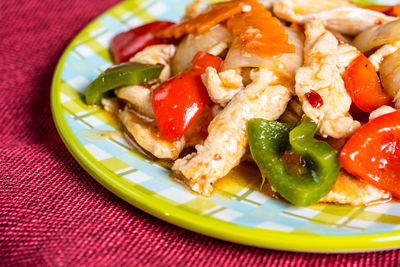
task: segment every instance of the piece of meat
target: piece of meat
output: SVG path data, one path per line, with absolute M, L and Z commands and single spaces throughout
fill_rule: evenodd
M 118 113 L 118 117 L 126 129 L 134 139 L 140 147 L 149 152 L 159 159 L 171 159 L 173 160 L 177 158 L 184 147 L 185 143 L 184 137 L 180 140 L 171 143 L 167 141 L 160 137 L 158 130 L 154 122 L 149 122 L 145 121 L 138 116 L 126 108 Z
M 336 138 L 341 138 L 349 136 L 360 127 L 360 123 L 352 118 L 349 111 L 352 100 L 346 90 L 342 76 L 349 63 L 361 53 L 355 48 L 347 44 L 339 44 L 337 40 L 333 34 L 326 30 L 322 22 L 314 21 L 306 25 L 306 38 L 304 51 L 305 59 L 305 65 L 296 71 L 296 93 L 302 105 L 305 114 L 318 124 L 320 134 L 325 137 L 330 136 Z M 307 99 L 306 94 L 312 90 L 319 94 L 323 101 L 322 107 L 314 107 Z
M 151 89 L 148 88 L 141 85 L 134 85 L 132 86 L 126 86 L 115 90 L 117 97 L 126 101 L 130 103 L 135 110 L 141 114 L 149 118 L 154 118 L 154 115 L 152 105 Z
M 398 41 L 391 44 L 387 44 L 381 47 L 371 55 L 370 54 L 369 59 L 375 68 L 376 71 L 378 72 L 380 68 L 381 63 L 383 62 L 384 58 L 392 54 L 397 51 L 400 47 L 400 41 Z
M 170 62 L 175 53 L 176 49 L 175 45 L 169 44 L 161 44 L 157 45 L 152 45 L 145 48 L 141 51 L 134 55 L 129 61 L 146 64 L 160 64 L 164 66 L 164 67 L 158 79 L 159 82 L 163 82 L 167 80 L 171 75 L 171 71 Z
M 110 98 L 106 98 L 104 96 L 101 100 L 101 104 L 102 104 L 104 110 L 111 113 L 117 113 L 118 111 L 119 106 L 118 99 L 114 97 Z
M 221 105 L 221 106 L 225 106 L 233 97 L 236 93 L 243 89 L 242 77 L 240 73 L 240 69 L 232 69 L 226 70 L 222 72 L 217 73 L 216 69 L 211 67 L 207 67 L 205 73 L 201 77 L 204 84 L 212 101 Z
M 338 178 L 334 186 L 330 192 L 326 196 L 322 198 L 319 202 L 342 204 L 349 204 L 353 206 L 358 206 L 371 204 L 375 202 L 382 201 L 387 201 L 391 199 L 391 194 L 374 186 L 367 183 L 352 176 L 343 170 L 340 170 Z
M 275 15 L 282 19 L 286 20 L 293 23 L 300 23 L 298 24 L 308 23 L 314 20 L 321 20 L 325 22 L 327 26 L 327 28 L 344 34 L 355 35 L 375 25 L 397 20 L 395 17 L 388 16 L 383 13 L 361 8 L 347 1 L 343 0 L 316 1 L 314 0 L 279 0 L 273 4 L 273 8 Z
M 247 143 L 247 136 L 246 129 L 248 120 L 254 118 L 262 118 L 271 120 L 275 120 L 283 113 L 290 98 L 290 94 L 287 88 L 280 85 L 271 86 L 270 84 L 274 78 L 274 74 L 266 69 L 260 69 L 257 73 L 253 72 L 253 82 L 244 89 L 235 95 L 226 107 L 213 119 L 208 128 L 209 134 L 203 145 L 196 146 L 197 152 L 191 154 L 181 159 L 176 160 L 172 168 L 174 172 L 183 177 L 193 190 L 206 196 L 210 196 L 212 192 L 215 181 L 225 176 L 229 171 L 240 163 L 240 159 L 245 154 Z

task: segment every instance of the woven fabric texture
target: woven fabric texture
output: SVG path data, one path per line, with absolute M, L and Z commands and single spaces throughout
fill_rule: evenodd
M 50 108 L 50 89 L 52 76 L 59 58 L 69 42 L 84 26 L 101 13 L 118 2 L 114 0 L 95 1 L 83 0 L 59 1 L 41 0 L 26 1 L 0 1 L 1 18 L 0 37 L 0 135 L 1 141 L 0 146 L 0 266 L 36 265 L 51 266 L 73 266 L 77 265 L 94 266 L 126 265 L 147 266 L 187 266 L 322 266 L 396 266 L 400 261 L 400 250 L 383 252 L 352 254 L 320 254 L 284 252 L 250 247 L 217 240 L 182 229 L 153 217 L 124 202 L 106 190 L 85 172 L 71 156 L 58 135 L 52 120 Z

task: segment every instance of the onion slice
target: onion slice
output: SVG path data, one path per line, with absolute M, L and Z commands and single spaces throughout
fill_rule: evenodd
M 285 53 L 275 56 L 250 53 L 244 49 L 242 45 L 238 39 L 235 39 L 225 59 L 224 65 L 224 69 L 232 69 L 244 67 L 253 67 L 266 68 L 274 72 L 276 75 L 287 78 L 294 79 L 295 72 L 303 63 L 303 56 L 304 36 L 301 32 L 286 27 L 285 29 L 288 34 L 289 39 L 289 43 L 295 45 L 296 49 L 296 53 Z
M 178 46 L 174 57 L 171 62 L 173 75 L 180 73 L 189 69 L 192 60 L 195 54 L 200 51 L 208 52 L 210 49 L 219 43 L 224 42 L 230 45 L 232 41 L 232 36 L 229 30 L 224 26 L 220 25 L 216 25 L 205 33 L 201 34 L 189 34 L 180 42 Z
M 363 53 L 371 50 L 377 47 L 400 40 L 400 20 L 396 20 L 391 22 L 377 26 L 371 28 L 357 35 L 353 42 L 354 46 L 355 46 Z
M 400 89 L 400 50 L 397 50 L 397 51 L 390 55 L 385 58 L 380 67 L 380 76 L 382 84 L 385 90 L 391 97 L 395 98 L 398 93 Z

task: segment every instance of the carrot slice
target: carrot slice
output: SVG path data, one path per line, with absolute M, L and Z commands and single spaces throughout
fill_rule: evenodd
M 233 0 L 212 5 L 210 10 L 201 14 L 194 18 L 162 30 L 155 35 L 160 38 L 179 38 L 185 34 L 194 33 L 202 33 L 207 31 L 212 27 L 227 20 L 227 27 L 232 31 L 233 35 L 237 36 L 247 51 L 255 53 L 260 53 L 270 55 L 275 55 L 281 53 L 291 53 L 295 52 L 295 47 L 288 42 L 288 36 L 283 26 L 279 22 L 277 18 L 273 17 L 269 11 L 265 10 L 264 6 L 256 0 Z M 248 6 L 249 12 L 243 12 L 244 6 Z
M 360 7 L 367 9 L 368 9 L 383 13 L 389 16 L 398 17 L 400 17 L 400 5 L 391 6 L 379 5 L 360 5 Z
M 220 23 L 237 14 L 242 12 L 244 5 L 252 6 L 257 4 L 257 0 L 235 0 L 231 1 L 213 4 L 210 10 L 201 14 L 194 18 L 183 22 L 176 25 L 160 31 L 155 35 L 159 38 L 179 38 L 185 34 L 194 33 L 202 33 L 207 31 L 214 26 Z
M 275 55 L 281 53 L 295 53 L 295 46 L 289 43 L 287 34 L 284 27 L 280 24 L 278 19 L 272 16 L 270 12 L 264 9 L 263 4 L 258 3 L 252 6 L 252 10 L 249 12 L 236 14 L 228 20 L 227 25 L 234 35 L 238 37 L 240 41 L 247 51 L 255 53 L 258 53 L 270 55 Z
M 395 5 L 397 6 L 392 6 L 388 11 L 384 12 L 386 15 L 397 17 L 400 17 L 400 5 Z

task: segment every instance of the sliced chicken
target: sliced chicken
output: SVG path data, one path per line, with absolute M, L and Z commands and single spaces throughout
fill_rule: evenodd
M 314 0 L 279 0 L 273 4 L 274 13 L 280 18 L 298 24 L 308 23 L 314 20 L 323 20 L 329 29 L 345 34 L 355 35 L 377 24 L 380 24 L 396 20 L 395 17 L 388 16 L 382 13 L 366 9 L 360 8 L 350 2 L 343 0 L 316 1 Z
M 154 118 L 154 115 L 152 107 L 151 89 L 140 85 L 135 85 L 131 86 L 126 86 L 115 90 L 116 95 L 121 99 L 128 101 L 136 111 L 145 116 L 149 118 Z
M 152 45 L 145 48 L 141 51 L 134 55 L 129 61 L 134 62 L 148 64 L 160 64 L 164 66 L 164 67 L 158 79 L 161 83 L 165 81 L 171 76 L 170 62 L 175 53 L 176 49 L 174 45 L 168 44 L 161 44 L 157 45 Z
M 118 99 L 114 97 L 110 98 L 104 98 L 104 96 L 101 100 L 101 103 L 105 111 L 112 113 L 117 113 L 118 111 L 119 106 Z
M 266 69 L 262 69 L 252 73 L 252 83 L 243 90 L 236 94 L 229 104 L 213 119 L 208 128 L 209 134 L 203 145 L 196 146 L 197 152 L 191 154 L 181 159 L 176 160 L 172 168 L 174 172 L 184 177 L 193 190 L 206 196 L 211 194 L 215 181 L 225 176 L 229 171 L 240 163 L 241 157 L 245 154 L 247 143 L 247 136 L 246 129 L 247 121 L 252 118 L 262 118 L 272 120 L 276 120 L 284 111 L 290 98 L 290 94 L 287 88 L 280 85 L 272 86 L 270 84 L 274 79 L 274 74 Z
M 221 105 L 221 106 L 225 106 L 233 97 L 236 93 L 240 91 L 243 87 L 242 77 L 240 73 L 240 69 L 232 69 L 226 70 L 222 72 L 217 73 L 216 69 L 212 67 L 207 67 L 205 73 L 201 77 L 204 84 L 212 101 Z
M 134 139 L 139 145 L 140 147 L 154 155 L 156 157 L 162 159 L 171 159 L 173 160 L 177 158 L 184 147 L 185 146 L 185 142 L 183 138 L 181 140 L 173 142 L 169 142 L 160 137 L 158 130 L 155 123 L 145 121 L 134 113 L 125 108 L 124 110 L 119 112 L 118 117 L 127 130 Z
M 360 123 L 352 118 L 349 112 L 350 106 L 352 101 L 345 88 L 342 75 L 351 61 L 359 55 L 358 50 L 347 44 L 339 44 L 337 40 L 333 34 L 326 30 L 322 22 L 314 21 L 306 25 L 306 37 L 304 53 L 305 57 L 305 65 L 296 71 L 296 93 L 299 99 L 302 104 L 304 113 L 319 125 L 319 131 L 321 135 L 325 137 L 330 136 L 336 138 L 341 138 L 349 136 L 360 127 Z M 311 89 L 320 95 L 323 101 L 322 107 L 313 107 L 308 100 L 306 95 Z
M 334 186 L 330 192 L 326 196 L 322 198 L 319 202 L 324 202 L 340 204 L 349 204 L 353 206 L 358 206 L 371 204 L 375 202 L 383 201 L 387 201 L 391 199 L 391 194 L 374 186 L 367 183 L 352 176 L 343 170 L 341 170 L 339 174 L 338 178 Z
M 380 70 L 380 66 L 384 59 L 386 57 L 392 54 L 397 51 L 400 47 L 400 41 L 396 41 L 391 44 L 388 44 L 384 45 L 381 47 L 371 55 L 370 54 L 369 59 L 374 66 L 376 71 L 378 72 Z

